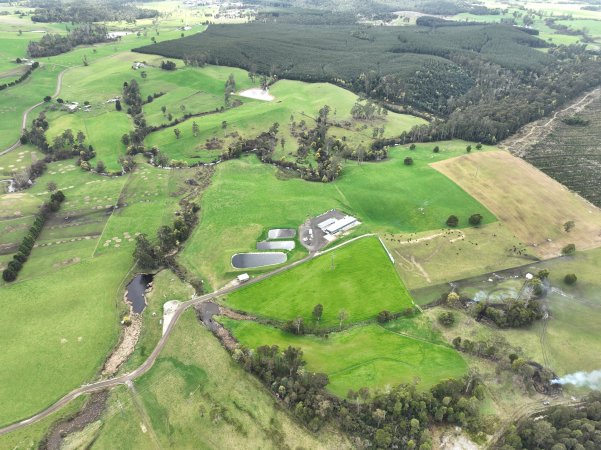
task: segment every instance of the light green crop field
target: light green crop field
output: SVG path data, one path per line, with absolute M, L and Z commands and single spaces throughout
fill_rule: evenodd
M 329 253 L 313 259 L 279 275 L 237 291 L 227 296 L 226 305 L 234 309 L 265 317 L 281 320 L 290 320 L 301 316 L 306 322 L 314 323 L 311 314 L 315 304 L 323 304 L 323 315 L 319 325 L 326 327 L 338 326 L 338 314 L 341 309 L 347 310 L 349 317 L 345 324 L 363 321 L 374 318 L 381 310 L 388 310 L 396 313 L 412 307 L 411 297 L 395 272 L 386 252 L 376 237 L 368 237 L 348 244 Z
M 343 397 L 347 395 L 349 389 L 357 390 L 364 386 L 373 389 L 382 389 L 389 385 L 414 382 L 417 377 L 420 381 L 419 388 L 425 390 L 445 379 L 460 377 L 466 372 L 467 367 L 461 356 L 452 348 L 443 343 L 403 334 L 402 331 L 392 331 L 375 324 L 351 328 L 343 332 L 330 334 L 327 339 L 314 336 L 295 336 L 274 328 L 249 321 L 236 321 L 221 317 L 222 323 L 232 332 L 235 338 L 252 349 L 262 345 L 278 345 L 283 349 L 289 346 L 300 347 L 307 362 L 307 370 L 326 373 L 329 377 L 330 383 L 327 388 L 335 394 Z
M 384 118 L 370 121 L 352 121 L 350 111 L 357 98 L 355 94 L 330 84 L 322 83 L 305 83 L 296 81 L 282 80 L 271 86 L 269 93 L 275 97 L 273 101 L 250 100 L 243 97 L 235 97 L 245 102 L 242 106 L 224 111 L 223 113 L 194 118 L 177 125 L 181 132 L 181 137 L 177 140 L 171 127 L 149 135 L 146 140 L 149 146 L 155 145 L 172 158 L 192 162 L 207 151 L 203 150 L 206 139 L 217 138 L 224 140 L 223 149 L 227 148 L 227 142 L 232 141 L 231 134 L 235 133 L 246 138 L 254 137 L 267 130 L 274 123 L 280 123 L 278 137 L 286 140 L 282 150 L 278 144 L 276 156 L 290 159 L 289 154 L 297 149 L 297 140 L 291 135 L 289 126 L 292 117 L 297 123 L 305 119 L 309 128 L 314 126 L 313 119 L 324 105 L 330 106 L 332 119 L 336 121 L 351 120 L 356 128 L 364 123 L 370 126 L 384 126 L 387 135 L 397 135 L 413 126 L 425 123 L 422 119 L 413 116 L 391 113 Z M 338 137 L 347 136 L 351 145 L 372 140 L 356 132 L 335 128 L 329 133 Z M 237 82 L 249 83 L 246 75 L 232 69 L 222 70 L 222 85 L 215 88 L 223 97 L 223 84 L 227 78 L 228 71 L 234 73 Z M 192 120 L 198 123 L 201 133 L 195 137 L 192 133 Z M 226 129 L 221 128 L 224 120 L 228 124 Z M 371 127 L 364 133 L 371 133 Z
M 414 152 L 401 147 L 391 149 L 389 161 L 362 164 L 350 163 L 345 166 L 342 176 L 333 183 L 321 184 L 288 177 L 282 178 L 274 167 L 262 164 L 253 156 L 219 164 L 211 184 L 202 197 L 201 222 L 187 244 L 181 256 L 182 262 L 205 279 L 211 286 L 216 287 L 236 275 L 231 263 L 231 256 L 237 252 L 254 250 L 258 238 L 267 227 L 297 227 L 309 217 L 315 216 L 335 207 L 356 215 L 365 225 L 364 229 L 380 232 L 414 232 L 441 228 L 450 214 L 456 214 L 460 219 L 460 226 L 465 226 L 470 215 L 479 211 L 484 217 L 483 223 L 495 221 L 494 216 L 456 185 L 430 167 L 428 163 L 465 153 L 465 142 L 459 141 L 438 143 L 444 149 L 436 155 L 430 149 L 437 144 L 419 145 Z M 411 166 L 404 166 L 403 159 L 410 155 L 416 162 Z
M 133 402 L 131 393 L 120 392 L 115 396 L 107 415 L 101 418 L 103 425 L 91 448 L 98 449 L 113 449 L 118 441 L 120 448 L 127 449 L 148 446 L 149 435 L 157 438 L 155 445 L 165 448 L 262 448 L 268 449 L 293 448 L 348 448 L 348 442 L 332 429 L 327 428 L 316 434 L 310 433 L 287 413 L 254 377 L 237 365 L 210 332 L 200 325 L 192 311 L 187 311 L 180 319 L 175 330 L 151 371 L 135 382 L 137 398 L 145 413 L 141 414 Z M 210 411 L 221 410 L 217 418 Z M 141 422 L 147 429 L 146 433 L 141 430 Z M 124 410 L 121 414 L 117 399 Z

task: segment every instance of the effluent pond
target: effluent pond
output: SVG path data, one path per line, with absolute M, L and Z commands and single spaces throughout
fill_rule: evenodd
M 126 294 L 127 300 L 132 306 L 133 313 L 139 314 L 145 309 L 146 305 L 145 293 L 153 279 L 153 275 L 149 274 L 140 274 L 133 278 L 127 286 Z
M 233 256 L 231 262 L 233 267 L 240 269 L 261 267 L 266 266 L 280 264 L 286 262 L 287 258 L 286 254 L 282 252 L 266 252 L 264 253 L 238 253 Z

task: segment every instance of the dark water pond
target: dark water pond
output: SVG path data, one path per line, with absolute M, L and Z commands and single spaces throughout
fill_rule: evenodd
M 139 314 L 145 309 L 146 305 L 145 292 L 149 284 L 153 279 L 153 274 L 140 274 L 133 278 L 127 286 L 127 299 L 132 305 L 133 312 Z
M 286 262 L 287 258 L 286 254 L 281 252 L 270 252 L 266 253 L 243 253 L 235 254 L 232 258 L 232 266 L 236 268 L 251 268 L 279 264 Z

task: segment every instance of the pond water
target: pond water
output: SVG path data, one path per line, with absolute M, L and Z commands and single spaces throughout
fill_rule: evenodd
M 286 254 L 281 252 L 267 252 L 265 253 L 239 253 L 234 255 L 231 262 L 233 267 L 239 269 L 260 267 L 265 266 L 279 264 L 286 262 L 287 258 Z
M 261 241 L 257 243 L 257 250 L 287 250 L 289 251 L 295 248 L 295 241 Z
M 268 232 L 268 239 L 287 239 L 292 238 L 296 236 L 296 230 L 294 229 L 270 229 Z
M 145 292 L 149 284 L 153 279 L 153 275 L 149 274 L 140 274 L 133 278 L 127 286 L 127 299 L 132 306 L 133 312 L 139 314 L 145 309 L 146 305 Z

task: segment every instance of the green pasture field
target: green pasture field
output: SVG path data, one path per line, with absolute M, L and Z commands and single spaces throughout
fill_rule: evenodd
M 601 17 L 600 15 L 599 20 L 587 19 L 561 20 L 557 22 L 561 24 L 565 25 L 572 29 L 579 30 L 585 29 L 593 38 L 601 38 Z
M 117 440 L 122 448 L 139 448 L 151 438 L 156 435 L 158 446 L 166 448 L 217 448 L 335 448 L 348 448 L 348 442 L 334 430 L 327 428 L 316 434 L 310 433 L 290 416 L 265 389 L 260 382 L 237 365 L 210 332 L 200 325 L 192 310 L 182 315 L 166 346 L 150 372 L 135 381 L 136 393 L 126 393 L 122 390 L 114 396 L 109 413 L 101 418 L 103 426 L 93 444 L 92 449 L 113 449 Z M 219 408 L 223 411 L 218 419 L 212 420 L 211 411 Z M 137 396 L 143 412 L 134 405 L 132 395 Z M 140 428 L 142 422 L 149 428 L 145 434 Z M 121 415 L 117 400 L 125 411 Z
M 0 180 L 10 180 L 13 176 L 14 172 L 22 170 L 32 164 L 33 162 L 44 158 L 43 154 L 37 150 L 37 148 L 31 145 L 25 145 L 15 150 L 0 156 Z M 0 193 L 3 192 L 0 188 Z
M 5 322 L 0 333 L 0 344 L 4 350 L 0 359 L 0 364 L 5 368 L 0 375 L 0 400 L 7 405 L 0 413 L 0 423 L 5 424 L 28 416 L 53 402 L 68 391 L 93 378 L 117 340 L 118 320 L 125 306 L 122 302 L 123 290 L 132 266 L 135 232 L 154 234 L 160 225 L 171 223 L 180 197 L 184 191 L 184 181 L 191 177 L 191 169 L 180 171 L 160 171 L 141 162 L 134 173 L 123 177 L 108 178 L 82 171 L 69 160 L 50 164 L 46 173 L 25 193 L 3 195 L 0 200 L 9 212 L 33 213 L 38 205 L 47 198 L 46 183 L 54 180 L 67 197 L 60 211 L 49 220 L 21 273 L 17 281 L 11 284 L 1 283 Z M 110 214 L 110 206 L 117 204 L 119 197 L 125 203 Z M 4 229 L 16 219 L 0 221 Z M 20 237 L 15 231 L 12 242 Z
M 58 135 L 70 128 L 76 136 L 78 131 L 82 131 L 86 136 L 85 144 L 93 146 L 96 156 L 90 163 L 94 168 L 96 162 L 100 160 L 104 162 L 108 171 L 119 171 L 121 167 L 118 161 L 119 155 L 125 155 L 126 151 L 125 145 L 121 142 L 121 137 L 133 129 L 133 125 L 128 115 L 122 112 L 115 111 L 114 103 L 109 106 L 100 106 L 90 112 L 80 111 L 73 113 L 62 112 L 47 114 L 50 125 L 46 135 L 50 143 Z
M 345 309 L 349 316 L 344 325 L 372 319 L 382 310 L 388 310 L 396 313 L 412 307 L 411 297 L 395 272 L 386 252 L 376 237 L 369 237 L 348 244 L 334 251 L 311 260 L 297 267 L 271 278 L 237 291 L 227 296 L 226 306 L 252 314 L 284 321 L 302 317 L 306 323 L 316 323 L 311 314 L 314 306 L 318 304 L 323 304 L 323 315 L 319 325 L 326 327 L 339 326 L 338 314 L 340 310 Z
M 419 377 L 419 388 L 425 390 L 443 380 L 462 376 L 467 371 L 467 366 L 460 355 L 452 348 L 440 342 L 402 334 L 402 332 L 392 331 L 375 324 L 350 328 L 343 332 L 331 334 L 327 339 L 314 336 L 295 336 L 274 328 L 249 321 L 236 321 L 221 317 L 222 322 L 242 344 L 255 348 L 262 345 L 278 345 L 283 349 L 289 346 L 300 347 L 303 351 L 308 370 L 326 373 L 331 381 L 327 388 L 336 395 L 345 397 L 350 389 L 357 390 L 364 386 L 373 389 L 382 389 L 389 385 L 414 382 Z
M 48 406 L 67 392 L 93 377 L 116 341 L 118 330 L 118 312 L 115 305 L 124 276 L 131 264 L 131 260 L 117 253 L 83 261 L 78 264 L 37 274 L 35 278 L 26 279 L 2 286 L 3 313 L 0 341 L 3 351 L 0 357 L 0 364 L 3 368 L 0 374 L 0 397 L 4 406 L 0 412 L 0 424 L 7 424 L 24 418 Z
M 41 101 L 47 95 L 53 95 L 56 85 L 56 79 L 61 69 L 55 66 L 42 66 L 34 71 L 28 79 L 16 86 L 3 90 L 0 96 L 0 149 L 3 150 L 16 142 L 20 135 L 22 122 L 22 113 L 31 106 Z M 30 119 L 34 119 L 36 112 L 30 114 Z
M 191 162 L 207 153 L 204 147 L 206 140 L 214 137 L 224 140 L 223 150 L 227 149 L 227 142 L 235 140 L 228 136 L 235 132 L 246 138 L 254 137 L 270 128 L 273 123 L 280 123 L 278 138 L 285 138 L 284 147 L 277 145 L 276 156 L 290 159 L 290 154 L 296 152 L 297 140 L 290 133 L 291 117 L 298 123 L 304 119 L 310 129 L 314 124 L 314 118 L 325 104 L 330 106 L 332 120 L 336 121 L 351 120 L 355 126 L 367 124 L 369 135 L 374 126 L 384 126 L 387 136 L 399 134 L 425 122 L 417 117 L 402 114 L 390 113 L 383 119 L 368 121 L 352 121 L 350 111 L 358 97 L 349 91 L 327 83 L 305 83 L 296 81 L 282 80 L 270 87 L 270 94 L 276 98 L 270 102 L 238 97 L 244 104 L 217 114 L 194 118 L 177 125 L 181 132 L 181 137 L 177 140 L 171 127 L 147 136 L 147 145 L 155 145 L 172 158 Z M 225 80 L 212 92 L 223 97 L 223 85 L 229 73 L 234 73 L 237 83 L 243 82 L 242 88 L 251 87 L 245 71 L 227 68 L 220 68 L 221 75 L 218 79 Z M 372 139 L 356 133 L 349 133 L 345 130 L 333 128 L 329 134 L 338 136 L 349 135 L 349 145 L 354 146 L 360 143 L 371 143 Z M 199 125 L 200 133 L 196 138 L 192 133 L 192 124 L 193 120 Z M 223 121 L 227 121 L 227 129 L 222 128 Z M 207 68 L 215 72 L 213 65 Z
M 231 256 L 237 252 L 254 250 L 257 240 L 265 229 L 271 227 L 297 227 L 307 219 L 333 208 L 339 208 L 358 217 L 370 231 L 385 232 L 415 232 L 442 228 L 449 214 L 456 214 L 460 219 L 460 227 L 466 226 L 469 215 L 479 211 L 484 217 L 483 224 L 495 221 L 494 216 L 451 181 L 429 167 L 428 163 L 465 153 L 465 143 L 461 141 L 437 143 L 443 149 L 436 155 L 431 149 L 435 144 L 419 145 L 414 152 L 401 147 L 391 149 L 388 161 L 377 163 L 347 164 L 341 177 L 334 182 L 325 184 L 309 182 L 296 178 L 282 178 L 279 171 L 273 167 L 262 164 L 253 156 L 219 164 L 211 184 L 201 199 L 201 222 L 191 237 L 181 256 L 181 261 L 215 288 L 237 273 L 231 265 Z M 404 166 L 403 159 L 410 155 L 416 162 L 411 166 Z M 374 202 L 374 192 L 378 198 Z

